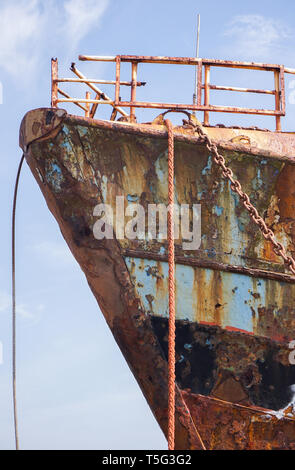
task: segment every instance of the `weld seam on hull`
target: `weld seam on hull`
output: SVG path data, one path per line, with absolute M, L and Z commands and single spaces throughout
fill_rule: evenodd
M 187 258 L 183 256 L 175 255 L 175 261 L 177 264 L 184 265 L 208 268 L 214 270 L 237 273 L 246 275 L 257 278 L 263 278 L 281 281 L 293 284 L 295 283 L 295 278 L 287 274 L 261 270 L 254 268 L 243 267 L 243 266 L 228 265 L 212 261 L 201 259 L 191 258 Z M 168 262 L 168 257 L 159 253 L 141 252 L 135 250 L 127 249 L 122 249 L 123 256 L 159 261 Z

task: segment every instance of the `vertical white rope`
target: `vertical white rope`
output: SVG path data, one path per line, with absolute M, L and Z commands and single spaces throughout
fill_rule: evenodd
M 22 166 L 24 159 L 24 155 L 22 155 L 19 165 L 17 173 L 14 191 L 13 205 L 12 218 L 12 377 L 13 399 L 14 425 L 15 442 L 15 446 L 16 450 L 19 450 L 18 422 L 17 413 L 16 383 L 16 293 L 15 270 L 15 236 L 16 214 L 16 209 L 17 195 L 20 175 Z

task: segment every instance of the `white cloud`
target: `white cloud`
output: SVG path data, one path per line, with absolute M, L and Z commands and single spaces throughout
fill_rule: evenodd
M 38 7 L 38 0 L 26 0 L 28 1 L 10 2 L 4 1 L 0 8 L 0 39 L 1 43 L 0 54 L 0 66 L 13 75 L 25 72 L 33 66 L 35 61 L 33 54 L 33 40 L 38 41 L 42 26 L 43 19 Z
M 64 28 L 65 33 L 72 43 L 76 44 L 93 28 L 99 26 L 99 22 L 108 6 L 109 0 L 69 0 L 65 2 L 64 7 L 66 20 Z
M 285 40 L 291 38 L 293 34 L 289 27 L 280 21 L 272 18 L 268 18 L 261 15 L 250 14 L 248 15 L 241 15 L 235 16 L 227 26 L 224 35 L 232 38 L 231 43 L 231 50 L 240 57 L 246 58 L 253 60 L 264 59 L 275 56 L 279 49 L 282 48 Z
M 61 46 L 62 55 L 69 55 L 78 44 L 92 29 L 97 28 L 110 0 L 66 0 L 62 3 L 58 0 L 13 0 L 3 0 L 0 4 L 0 67 L 16 78 L 22 77 L 22 81 L 28 80 L 40 67 L 42 55 L 53 55 L 57 47 Z M 47 49 L 50 45 L 51 51 Z
M 7 292 L 0 291 L 0 312 L 9 312 L 7 311 L 11 309 L 12 302 L 11 301 L 11 296 L 6 293 Z M 31 319 L 35 318 L 35 315 L 23 304 L 17 303 L 16 306 L 16 313 L 22 317 L 26 319 Z M 38 310 L 40 310 L 40 307 L 38 307 Z

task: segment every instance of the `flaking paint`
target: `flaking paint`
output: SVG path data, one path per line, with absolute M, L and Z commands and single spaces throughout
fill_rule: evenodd
M 274 318 L 282 315 L 284 310 L 282 303 L 291 300 L 283 297 L 286 285 L 273 280 L 260 279 L 235 273 L 225 272 L 196 267 L 187 266 L 176 264 L 176 319 L 217 325 L 226 328 L 231 328 L 257 335 L 265 336 L 269 334 L 267 327 L 263 328 L 263 318 L 259 315 L 267 304 L 271 310 Z M 168 315 L 168 263 L 151 260 L 146 260 L 137 258 L 125 257 L 125 261 L 134 281 L 137 292 L 148 314 L 165 317 Z

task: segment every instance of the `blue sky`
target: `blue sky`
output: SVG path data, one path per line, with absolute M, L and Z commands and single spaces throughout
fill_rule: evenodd
M 3 91 L 3 102 L 0 106 L 1 137 L 0 142 L 1 165 L 0 169 L 1 211 L 2 218 L 0 260 L 0 340 L 3 346 L 3 362 L 0 366 L 0 449 L 13 449 L 11 382 L 11 302 L 10 235 L 13 186 L 21 152 L 18 146 L 18 129 L 23 116 L 29 109 L 50 106 L 50 58 L 57 56 L 60 62 L 60 76 L 70 76 L 69 65 L 80 53 L 102 55 L 124 54 L 194 56 L 195 50 L 196 14 L 201 13 L 200 53 L 201 57 L 279 63 L 295 68 L 294 46 L 295 30 L 294 24 L 295 4 L 291 1 L 248 1 L 243 3 L 229 0 L 205 2 L 168 0 L 143 2 L 131 0 L 0 0 L 0 79 Z M 29 170 L 25 164 L 20 186 L 17 221 L 17 277 L 18 331 L 17 338 L 18 398 L 21 448 L 26 449 L 165 449 L 166 442 L 108 329 L 83 275 L 68 249 Z M 139 79 L 148 81 L 146 88 L 138 91 L 139 99 L 182 101 L 190 101 L 193 90 L 193 69 L 175 69 L 153 65 L 139 69 Z M 271 78 L 262 73 L 228 75 L 221 71 L 211 79 L 217 84 L 267 88 L 273 87 Z M 257 125 L 274 129 L 274 119 L 262 117 L 212 116 L 212 122 Z M 87 76 L 114 79 L 114 64 L 80 63 L 79 67 Z M 282 120 L 283 130 L 294 130 L 294 105 L 292 76 L 286 76 L 287 117 Z M 264 103 L 262 96 L 252 98 L 221 93 L 213 97 L 216 104 L 237 104 Z M 104 109 L 97 116 L 110 116 L 110 109 Z M 144 120 L 149 120 L 151 113 L 137 114 Z M 68 89 L 77 97 L 80 91 L 73 86 Z M 104 89 L 111 94 L 110 88 Z

